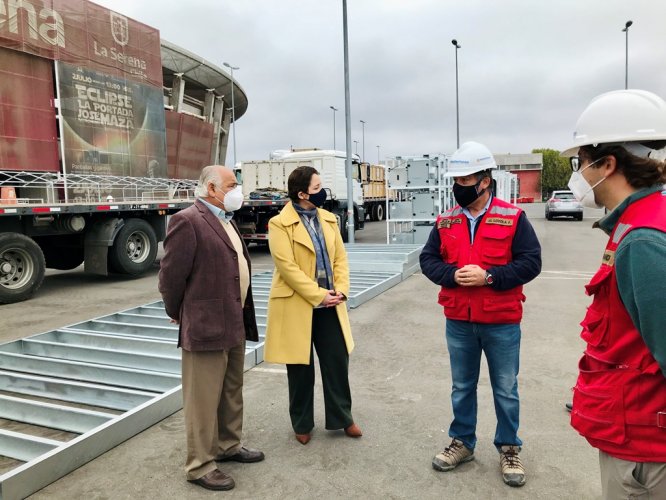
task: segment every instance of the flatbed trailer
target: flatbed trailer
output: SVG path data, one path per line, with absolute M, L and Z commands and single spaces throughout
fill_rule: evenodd
M 167 217 L 193 204 L 196 181 L 188 180 L 135 178 L 103 176 L 73 176 L 68 179 L 69 185 L 65 188 L 65 180 L 51 174 L 13 173 L 2 181 L 4 198 L 0 198 L 0 303 L 12 303 L 30 298 L 41 286 L 46 269 L 71 270 L 83 264 L 86 272 L 99 275 L 118 274 L 138 276 L 152 268 L 155 262 L 159 243 L 166 235 Z M 58 195 L 75 184 L 83 195 L 75 201 L 60 201 Z M 40 193 L 42 197 L 21 197 L 20 192 Z

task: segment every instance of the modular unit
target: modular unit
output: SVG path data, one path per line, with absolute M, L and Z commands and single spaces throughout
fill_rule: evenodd
M 387 187 L 397 191 L 396 201 L 389 204 L 389 217 L 387 221 L 387 242 L 393 244 L 422 244 L 426 242 L 431 229 L 438 215 L 452 206 L 451 179 L 443 177 L 446 170 L 447 163 L 445 155 L 425 155 L 418 157 L 397 157 L 386 162 L 389 170 Z

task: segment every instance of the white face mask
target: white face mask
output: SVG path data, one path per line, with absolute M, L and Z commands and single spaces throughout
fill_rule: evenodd
M 244 201 L 243 196 L 242 190 L 240 186 L 237 186 L 225 194 L 223 201 L 218 199 L 224 206 L 225 211 L 230 212 L 236 211 L 242 207 Z
M 590 185 L 587 180 L 583 177 L 582 172 L 604 158 L 604 156 L 586 166 L 585 168 L 576 172 L 572 172 L 568 185 L 569 189 L 573 192 L 574 196 L 584 207 L 591 208 L 601 208 L 604 206 L 596 201 L 593 189 L 606 179 L 606 177 L 604 177 L 593 185 Z

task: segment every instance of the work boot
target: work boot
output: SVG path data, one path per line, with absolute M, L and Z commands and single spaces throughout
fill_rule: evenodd
M 454 438 L 449 446 L 435 456 L 432 461 L 432 466 L 435 470 L 442 471 L 448 471 L 453 469 L 462 463 L 470 461 L 474 459 L 473 450 L 468 449 L 461 441 Z
M 521 462 L 519 455 L 519 446 L 502 446 L 500 453 L 500 464 L 503 481 L 508 485 L 514 487 L 519 487 L 525 485 L 525 470 Z

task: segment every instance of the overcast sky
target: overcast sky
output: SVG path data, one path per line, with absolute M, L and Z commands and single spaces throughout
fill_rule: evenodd
M 451 38 L 459 41 L 460 141 L 475 140 L 486 144 L 495 153 L 524 153 L 543 146 L 561 150 L 569 146 L 577 117 L 593 97 L 606 91 L 624 88 L 625 66 L 625 34 L 621 31 L 627 19 L 634 22 L 629 31 L 629 87 L 649 90 L 666 98 L 666 0 L 457 0 L 348 0 L 352 140 L 359 140 L 358 153 L 362 153 L 362 130 L 359 120 L 365 120 L 365 158 L 376 162 L 378 144 L 382 160 L 387 156 L 453 152 L 456 146 L 455 51 Z M 241 68 L 233 74 L 248 96 L 249 108 L 237 124 L 237 160 L 265 160 L 272 150 L 299 147 L 333 148 L 333 105 L 339 109 L 336 115 L 336 148 L 345 150 L 342 0 L 96 0 L 101 4 L 160 30 L 162 37 L 216 64 L 228 62 Z M 232 163 L 231 140 L 227 163 Z

